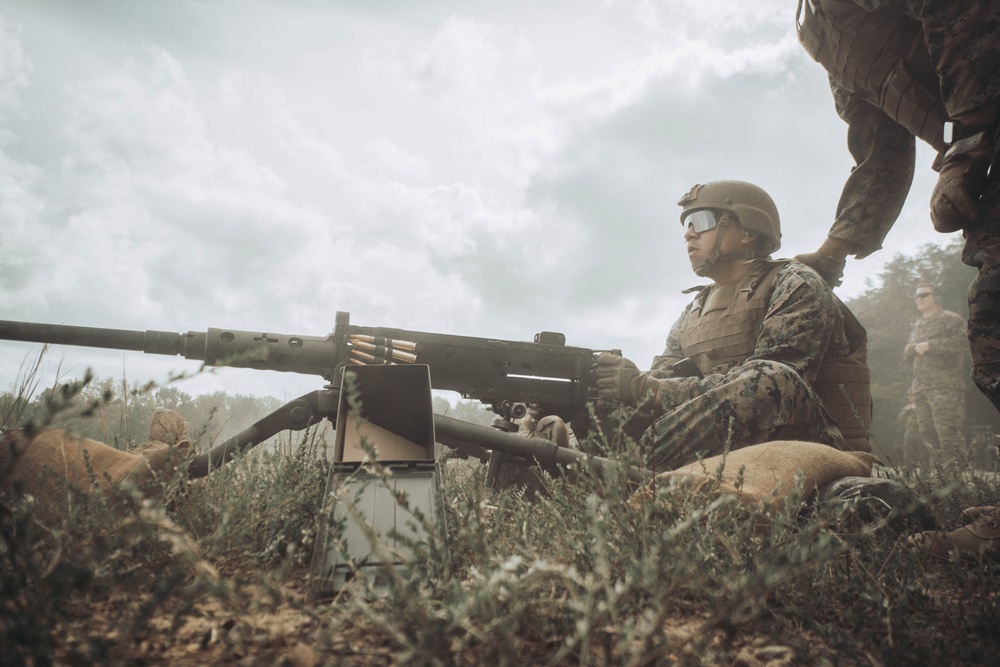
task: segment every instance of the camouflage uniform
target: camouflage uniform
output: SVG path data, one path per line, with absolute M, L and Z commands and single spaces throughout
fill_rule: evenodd
M 953 459 L 964 450 L 964 385 L 963 361 L 966 348 L 966 324 L 962 317 L 950 311 L 940 310 L 935 315 L 917 320 L 914 324 L 908 341 L 904 349 L 904 359 L 912 364 L 914 377 L 911 392 L 914 396 L 918 426 L 921 437 L 929 449 L 946 458 Z M 927 342 L 930 348 L 923 356 L 916 353 L 914 347 L 921 342 Z
M 970 286 L 968 292 L 969 304 L 968 337 L 972 361 L 972 379 L 981 392 L 1000 410 L 1000 178 L 994 176 L 990 187 L 983 198 L 986 221 L 984 225 L 966 232 L 966 243 L 963 249 L 963 262 L 979 270 Z
M 908 403 L 901 411 L 898 418 L 903 423 L 903 439 L 902 462 L 908 468 L 912 469 L 926 461 L 926 449 L 920 434 L 915 403 Z
M 939 129 L 947 118 L 1000 100 L 1000 0 L 799 0 L 799 40 L 812 57 L 822 64 L 829 74 L 838 113 L 848 124 L 848 145 L 857 164 L 845 184 L 829 236 L 855 245 L 859 259 L 876 251 L 896 221 L 909 190 L 914 168 L 914 137 L 919 137 L 940 152 L 945 147 Z M 994 174 L 982 199 L 986 224 L 967 230 L 963 261 L 980 270 L 969 291 L 968 339 L 973 362 L 972 379 L 983 394 L 1000 410 L 1000 179 Z M 845 26 L 851 39 L 841 40 Z
M 848 146 L 856 165 L 845 184 L 829 236 L 855 244 L 858 259 L 877 251 L 898 217 L 911 185 L 914 168 L 914 137 L 919 137 L 940 152 L 946 148 L 941 131 L 946 120 L 1000 99 L 1000 0 L 804 0 L 800 5 L 799 38 L 806 50 L 828 71 L 838 114 L 848 123 Z
M 652 470 L 668 470 L 706 456 L 771 440 L 785 439 L 813 441 L 847 449 L 844 439 L 811 387 L 825 358 L 847 356 L 849 349 L 841 311 L 830 289 L 813 270 L 795 261 L 778 262 L 771 287 L 752 353 L 742 359 L 713 368 L 711 360 L 681 343 L 680 332 L 698 317 L 718 285 L 704 287 L 670 330 L 663 353 L 654 358 L 650 375 L 659 379 L 662 413 L 643 434 L 640 445 Z M 672 364 L 698 354 L 703 359 L 698 364 L 705 377 L 673 377 Z M 736 288 L 732 303 L 747 292 Z

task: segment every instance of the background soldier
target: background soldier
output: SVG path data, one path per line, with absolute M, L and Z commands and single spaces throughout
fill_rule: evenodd
M 720 181 L 694 187 L 679 201 L 689 258 L 695 273 L 713 280 L 713 284 L 702 288 L 671 329 L 664 352 L 655 358 L 650 372 L 640 372 L 630 360 L 605 352 L 598 359 L 598 385 L 602 399 L 638 408 L 631 423 L 643 431 L 640 446 L 650 469 L 670 470 L 699 458 L 771 440 L 802 440 L 827 444 L 838 448 L 870 451 L 865 423 L 849 444 L 817 395 L 823 376 L 834 378 L 838 391 L 829 392 L 831 404 L 856 404 L 844 413 L 871 412 L 863 328 L 851 343 L 844 329 L 844 312 L 830 289 L 812 269 L 794 260 L 770 260 L 769 255 L 780 246 L 780 228 L 777 208 L 768 194 L 755 185 L 738 181 Z M 691 375 L 683 366 L 698 368 Z
M 920 435 L 927 447 L 943 460 L 957 461 L 964 450 L 964 384 L 963 359 L 966 347 L 966 323 L 958 314 L 942 309 L 936 301 L 933 286 L 925 282 L 916 287 L 915 303 L 922 316 L 914 324 L 907 344 L 904 349 L 904 359 L 913 365 L 913 382 L 911 388 Z

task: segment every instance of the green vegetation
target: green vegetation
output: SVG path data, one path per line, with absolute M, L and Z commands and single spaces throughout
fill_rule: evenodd
M 755 532 L 750 510 L 724 499 L 693 498 L 664 489 L 655 503 L 629 508 L 630 490 L 622 479 L 545 479 L 546 494 L 529 503 L 517 490 L 490 491 L 482 487 L 482 467 L 460 460 L 442 461 L 447 537 L 422 549 L 441 561 L 436 577 L 388 577 L 388 586 L 374 597 L 347 590 L 330 602 L 310 598 L 309 569 L 330 462 L 322 433 L 306 433 L 302 438 L 247 455 L 203 480 L 169 479 L 164 499 L 146 499 L 126 484 L 114 505 L 102 497 L 66 490 L 67 516 L 52 522 L 37 518 L 32 498 L 9 488 L 0 495 L 0 634 L 3 664 L 769 664 L 990 664 L 1000 648 L 997 564 L 941 562 L 907 548 L 900 531 L 879 523 L 861 524 L 847 506 L 819 507 L 802 517 L 795 498 L 783 508 L 762 511 L 773 529 Z M 903 479 L 930 504 L 943 524 L 958 525 L 962 507 L 996 503 L 1000 482 L 980 474 L 955 485 L 955 470 L 932 470 Z
M 994 664 L 1000 652 L 1000 600 L 995 589 L 1000 563 L 939 561 L 908 547 L 904 538 L 913 528 L 861 520 L 849 504 L 813 507 L 803 513 L 796 497 L 780 508 L 754 511 L 726 499 L 697 498 L 662 488 L 654 503 L 631 507 L 632 490 L 623 479 L 543 478 L 545 492 L 530 502 L 517 489 L 485 490 L 482 467 L 472 461 L 441 460 L 446 535 L 434 530 L 421 551 L 439 562 L 435 576 L 393 576 L 376 596 L 348 589 L 331 601 L 313 600 L 309 572 L 330 465 L 328 431 L 317 429 L 259 447 L 201 481 L 168 476 L 163 498 L 147 498 L 127 483 L 114 498 L 83 494 L 50 477 L 67 501 L 60 519 L 41 518 L 36 498 L 0 483 L 0 665 L 94 664 L 385 665 L 671 664 L 768 665 Z M 8 428 L 31 421 L 64 425 L 121 448 L 142 442 L 154 407 L 176 408 L 186 419 L 197 452 L 218 442 L 223 427 L 238 429 L 277 406 L 257 399 L 187 396 L 168 387 L 131 390 L 125 383 L 90 381 L 39 391 L 29 369 L 12 393 L 0 397 L 1 426 Z M 881 444 L 892 447 L 896 393 L 907 381 L 896 360 L 906 334 L 871 325 L 875 312 L 907 323 L 913 282 L 927 278 L 958 293 L 950 262 L 942 253 L 939 264 L 901 259 L 887 268 L 886 283 L 851 303 L 871 333 L 878 419 Z M 937 467 L 896 477 L 927 503 L 942 527 L 960 526 L 964 507 L 999 504 L 1000 482 L 995 474 Z M 483 417 L 471 405 L 435 407 L 464 418 Z M 595 442 L 591 445 L 614 456 L 621 443 Z M 961 299 L 948 299 L 946 306 L 961 312 Z M 766 518 L 770 531 L 754 530 Z
M 217 444 L 279 407 L 282 403 L 275 398 L 243 395 L 230 396 L 220 392 L 193 397 L 169 385 L 134 387 L 124 380 L 91 379 L 73 389 L 74 408 L 63 410 L 62 400 L 63 386 L 39 389 L 31 379 L 33 370 L 30 366 L 24 372 L 27 376 L 14 390 L 0 395 L 0 418 L 4 425 L 18 425 L 31 422 L 69 429 L 75 433 L 107 443 L 119 449 L 127 449 L 147 440 L 151 419 L 156 409 L 163 408 L 177 411 L 189 423 L 189 435 L 207 445 Z

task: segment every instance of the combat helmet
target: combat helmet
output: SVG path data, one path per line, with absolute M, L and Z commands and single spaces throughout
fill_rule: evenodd
M 762 188 L 747 182 L 732 180 L 723 180 L 693 186 L 677 203 L 683 208 L 680 215 L 682 223 L 687 212 L 705 209 L 728 212 L 733 215 L 746 230 L 754 231 L 770 242 L 770 247 L 765 249 L 765 255 L 777 251 L 780 247 L 780 223 L 777 208 L 771 197 Z

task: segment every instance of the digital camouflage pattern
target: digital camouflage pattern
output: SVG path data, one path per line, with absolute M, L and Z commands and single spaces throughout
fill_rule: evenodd
M 916 419 L 920 436 L 929 450 L 946 459 L 954 460 L 964 448 L 964 359 L 967 347 L 967 329 L 965 320 L 956 313 L 942 309 L 929 318 L 920 317 L 914 324 L 904 351 L 904 359 L 912 364 L 913 380 L 911 391 L 914 397 Z M 916 354 L 915 345 L 927 341 L 929 348 L 924 355 Z
M 650 468 L 660 471 L 674 469 L 704 456 L 710 456 L 771 440 L 805 440 L 847 449 L 846 443 L 810 385 L 815 380 L 825 356 L 844 357 L 849 351 L 842 315 L 830 289 L 812 269 L 792 260 L 777 269 L 754 350 L 739 365 L 702 377 L 672 377 L 671 364 L 690 356 L 679 342 L 677 332 L 717 286 L 706 286 L 670 330 L 663 353 L 654 358 L 650 374 L 659 379 L 662 414 L 646 428 L 639 443 Z
M 898 417 L 903 426 L 903 464 L 911 469 L 926 462 L 926 447 L 920 435 L 915 403 L 910 401 L 901 411 Z
M 992 0 L 890 0 L 882 4 L 900 7 L 910 15 L 920 20 L 932 64 L 938 75 L 942 102 L 951 118 L 1000 99 L 1000 2 Z
M 848 146 L 856 164 L 843 189 L 829 236 L 857 245 L 859 259 L 877 251 L 897 219 L 910 188 L 914 166 L 914 140 L 917 136 L 940 152 L 945 148 L 941 130 L 946 119 L 1000 99 L 1000 0 L 963 1 L 938 0 L 808 0 L 800 6 L 800 40 L 807 51 L 828 71 L 838 115 L 848 123 Z
M 926 47 L 900 58 L 897 69 L 914 72 L 916 97 L 923 99 L 921 114 L 931 117 L 943 110 L 948 117 L 1000 101 L 1000 0 L 800 0 L 797 14 L 800 43 L 829 73 L 839 115 L 849 124 L 848 143 L 857 165 L 845 184 L 829 236 L 857 245 L 859 259 L 877 250 L 896 221 L 912 181 L 914 146 L 900 131 L 901 127 L 941 151 L 944 139 L 935 132 L 917 130 L 884 102 L 899 99 L 899 89 L 886 98 L 882 96 L 883 81 L 874 70 L 875 50 L 887 43 L 872 21 L 895 14 L 896 21 L 889 22 L 901 32 L 917 27 Z M 972 378 L 979 389 L 1000 411 L 1000 179 L 995 168 L 981 202 L 985 223 L 964 230 L 963 262 L 980 270 L 969 288 L 968 342 L 972 358 Z M 869 38 L 843 44 L 831 26 L 838 12 L 875 29 Z M 922 65 L 925 55 L 937 79 L 938 100 L 928 100 L 923 92 L 934 89 Z M 845 68 L 848 61 L 863 77 L 845 77 Z M 911 55 L 921 61 L 915 68 Z
M 800 41 L 807 52 L 822 65 L 836 82 L 849 92 L 858 94 L 919 137 L 937 148 L 941 147 L 939 118 L 942 110 L 948 119 L 1000 100 L 1000 41 L 1000 0 L 804 0 L 798 11 Z
M 965 231 L 966 242 L 963 248 L 963 262 L 979 270 L 969 288 L 969 307 L 968 334 L 972 363 L 972 379 L 981 392 L 1000 410 L 1000 178 L 995 173 L 983 199 L 985 224 Z
M 965 409 L 964 392 L 928 391 L 919 392 L 915 397 L 915 412 L 918 431 L 921 439 L 928 451 L 943 461 L 959 461 L 966 451 L 964 432 Z
M 858 95 L 852 94 L 831 79 L 830 82 L 838 115 L 848 124 L 847 146 L 856 165 L 849 175 L 838 202 L 835 219 L 828 236 L 849 242 L 857 249 L 856 257 L 861 259 L 881 249 L 883 241 L 897 219 L 908 195 L 915 169 L 915 140 L 911 133 Z
M 965 320 L 956 313 L 942 309 L 929 318 L 921 317 L 915 321 L 903 352 L 904 360 L 911 363 L 913 371 L 913 382 L 910 390 L 914 393 L 927 390 L 962 390 L 964 386 L 963 362 L 967 347 L 967 328 Z M 916 354 L 915 347 L 920 342 L 928 342 L 929 350 L 923 355 Z

